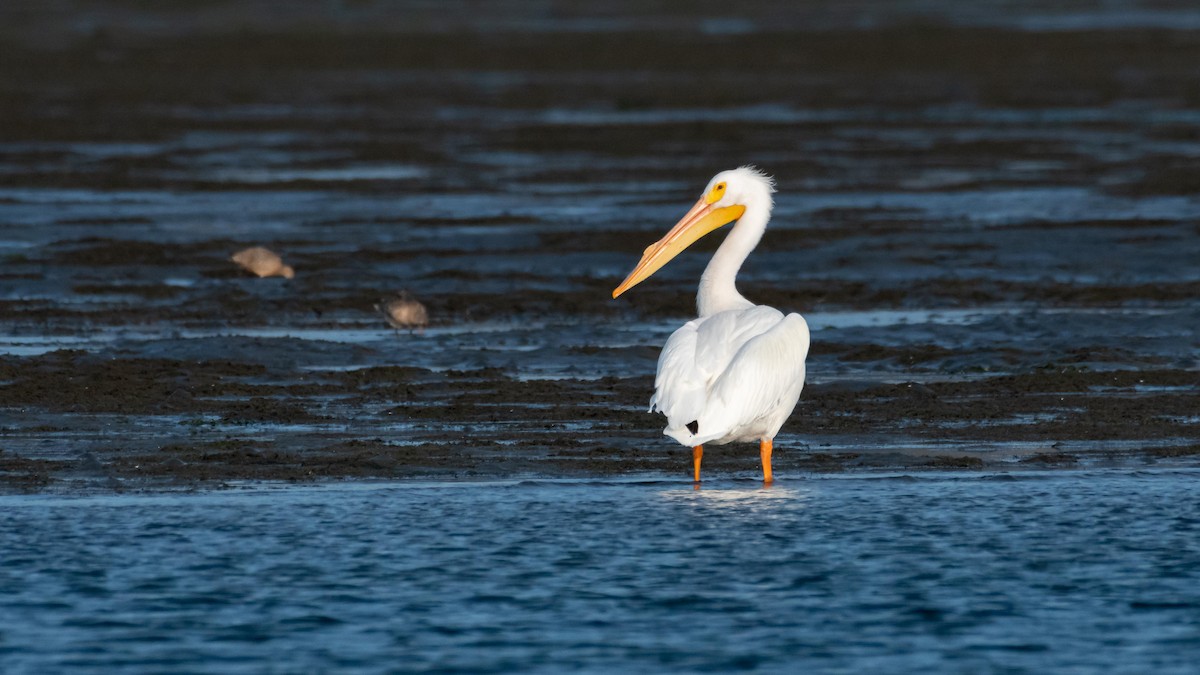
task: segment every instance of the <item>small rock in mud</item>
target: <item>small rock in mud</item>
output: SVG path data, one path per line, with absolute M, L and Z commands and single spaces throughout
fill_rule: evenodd
M 261 278 L 266 277 L 281 276 L 287 279 L 294 279 L 294 269 L 284 263 L 279 255 L 261 246 L 256 246 L 241 250 L 233 255 L 231 260 L 246 270 Z

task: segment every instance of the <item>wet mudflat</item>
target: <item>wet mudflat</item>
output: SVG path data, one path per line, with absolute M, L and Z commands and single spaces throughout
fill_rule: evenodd
M 243 479 L 664 475 L 687 476 L 686 450 L 660 437 L 660 419 L 644 413 L 658 346 L 692 311 L 695 282 L 717 237 L 618 302 L 608 293 L 716 170 L 753 161 L 779 178 L 776 218 L 740 279 L 747 297 L 806 315 L 814 330 L 809 387 L 777 443 L 779 472 L 1195 464 L 1200 448 L 1196 325 L 1200 325 L 1200 168 L 1200 39 L 1187 6 L 1125 7 L 1097 14 L 1030 4 L 992 15 L 938 4 L 910 16 L 888 4 L 792 16 L 768 5 L 742 7 L 744 20 L 636 9 L 603 17 L 491 8 L 472 16 L 362 5 L 310 7 L 282 22 L 253 2 L 202 12 L 115 2 L 78 8 L 74 24 L 49 9 L 5 10 L 0 106 L 0 480 L 6 490 L 128 489 L 205 486 Z M 392 330 L 372 307 L 402 288 L 425 300 L 433 325 L 416 334 Z M 295 279 L 254 279 L 228 260 L 249 245 L 268 245 L 296 269 Z M 752 475 L 757 453 L 734 447 L 708 453 L 714 474 Z

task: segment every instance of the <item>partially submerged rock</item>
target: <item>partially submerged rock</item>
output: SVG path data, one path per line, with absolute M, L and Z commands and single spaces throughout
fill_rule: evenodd
M 290 266 L 284 264 L 280 256 L 266 248 L 259 246 L 255 246 L 239 251 L 232 256 L 231 260 L 244 269 L 260 277 L 280 276 L 289 279 L 294 278 L 294 269 Z

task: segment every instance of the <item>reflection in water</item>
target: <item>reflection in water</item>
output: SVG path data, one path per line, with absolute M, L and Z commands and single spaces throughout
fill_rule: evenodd
M 662 491 L 662 497 L 670 501 L 682 501 L 720 508 L 740 508 L 760 506 L 768 506 L 774 502 L 785 501 L 792 505 L 802 504 L 808 497 L 808 490 L 789 486 L 782 486 L 777 482 L 764 483 L 755 488 L 731 488 L 713 487 L 711 483 L 693 483 L 691 489 L 675 489 Z

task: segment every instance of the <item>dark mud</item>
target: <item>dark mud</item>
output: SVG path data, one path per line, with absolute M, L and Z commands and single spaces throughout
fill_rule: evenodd
M 776 222 L 742 273 L 741 290 L 752 299 L 807 315 L 814 331 L 809 388 L 776 445 L 778 472 L 954 470 L 1199 462 L 1200 176 L 1200 33 L 1173 26 L 1170 2 L 1120 25 L 1038 3 L 995 17 L 949 4 L 911 15 L 887 3 L 786 13 L 771 3 L 742 3 L 743 23 L 725 24 L 701 5 L 666 15 L 633 3 L 605 17 L 472 6 L 471 18 L 424 9 L 401 13 L 377 3 L 301 3 L 285 22 L 255 2 L 198 10 L 113 1 L 78 7 L 75 22 L 35 5 L 0 10 L 0 454 L 0 485 L 13 490 L 196 487 L 243 480 L 424 477 L 585 476 L 643 472 L 687 476 L 688 452 L 660 435 L 661 419 L 645 413 L 658 346 L 691 312 L 695 282 L 716 237 L 616 303 L 608 292 L 717 169 L 753 161 L 779 178 Z M 428 305 L 433 325 L 418 334 L 391 331 L 372 305 L 404 287 Z M 233 251 L 254 243 L 270 247 L 298 270 L 295 280 L 254 279 L 228 262 Z M 734 446 L 707 453 L 708 471 L 754 475 L 757 453 Z M 545 21 L 570 23 L 572 33 L 545 29 Z

